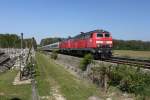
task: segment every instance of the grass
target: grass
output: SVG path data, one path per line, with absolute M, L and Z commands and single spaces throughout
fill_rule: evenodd
M 16 75 L 18 71 L 14 70 L 13 71 L 11 70 L 5 73 L 0 73 L 0 100 L 10 100 L 16 98 L 18 98 L 20 100 L 31 100 L 31 86 L 29 85 L 25 85 L 13 86 L 12 83 L 13 82 Z
M 135 58 L 139 58 L 144 59 L 142 58 L 146 59 L 150 59 L 150 51 L 139 51 L 125 50 L 114 50 L 113 53 L 115 56 L 119 56 L 128 57 Z
M 37 68 L 38 73 L 37 78 L 39 95 L 42 96 L 52 96 L 52 88 L 57 86 L 59 89 L 62 95 L 68 100 L 86 100 L 91 96 L 99 96 L 100 94 L 99 88 L 98 90 L 96 87 L 96 86 L 90 83 L 88 83 L 82 80 L 80 80 L 71 74 L 63 67 L 56 64 L 55 64 L 53 60 L 47 57 L 47 56 L 40 53 L 38 53 L 36 54 L 36 58 L 38 69 Z

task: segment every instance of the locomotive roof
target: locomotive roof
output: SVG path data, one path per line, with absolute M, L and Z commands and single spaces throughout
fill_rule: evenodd
M 91 35 L 93 33 L 110 33 L 107 31 L 102 29 L 99 29 L 95 30 L 87 32 L 82 32 L 79 34 L 73 37 L 72 37 L 62 40 L 65 41 L 69 39 L 79 38 L 86 35 Z
M 85 33 L 95 33 L 93 32 L 98 33 L 109 33 L 109 32 L 101 29 L 99 30 L 95 30 L 88 32 Z
M 93 33 L 109 33 L 109 32 L 101 29 L 99 30 L 95 30 L 87 32 L 83 33 L 85 32 L 80 32 L 82 33 L 77 35 L 73 38 L 78 38 L 84 35 L 91 35 Z

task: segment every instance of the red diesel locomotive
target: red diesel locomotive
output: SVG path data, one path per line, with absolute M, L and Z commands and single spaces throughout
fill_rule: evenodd
M 59 50 L 59 52 L 69 54 L 78 54 L 83 55 L 87 53 L 91 53 L 96 59 L 99 58 L 106 58 L 111 57 L 112 53 L 111 51 L 113 44 L 112 40 L 112 36 L 111 36 L 110 32 L 103 30 L 93 30 L 95 31 L 85 32 L 87 33 L 82 32 L 78 35 L 72 38 L 69 38 L 60 42 L 55 43 L 48 45 L 42 47 L 43 50 L 51 51 L 55 49 Z
M 95 58 L 104 58 L 111 57 L 112 53 L 111 51 L 113 42 L 112 43 L 112 38 L 111 34 L 107 31 L 103 30 L 93 30 L 95 31 L 85 32 L 87 33 L 80 32 L 82 33 L 72 38 L 70 38 L 60 42 L 59 44 L 59 48 L 60 52 L 64 53 L 73 54 L 80 54 L 91 53 L 93 54 Z

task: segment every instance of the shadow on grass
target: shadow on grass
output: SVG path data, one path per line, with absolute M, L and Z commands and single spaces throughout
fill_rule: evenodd
M 11 99 L 9 100 L 21 100 L 21 99 L 16 97 Z

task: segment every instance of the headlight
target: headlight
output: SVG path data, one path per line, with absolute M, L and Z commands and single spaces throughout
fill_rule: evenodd
M 96 41 L 96 43 L 98 43 L 102 44 L 104 42 L 102 41 Z
M 106 41 L 107 44 L 112 44 L 112 41 Z

